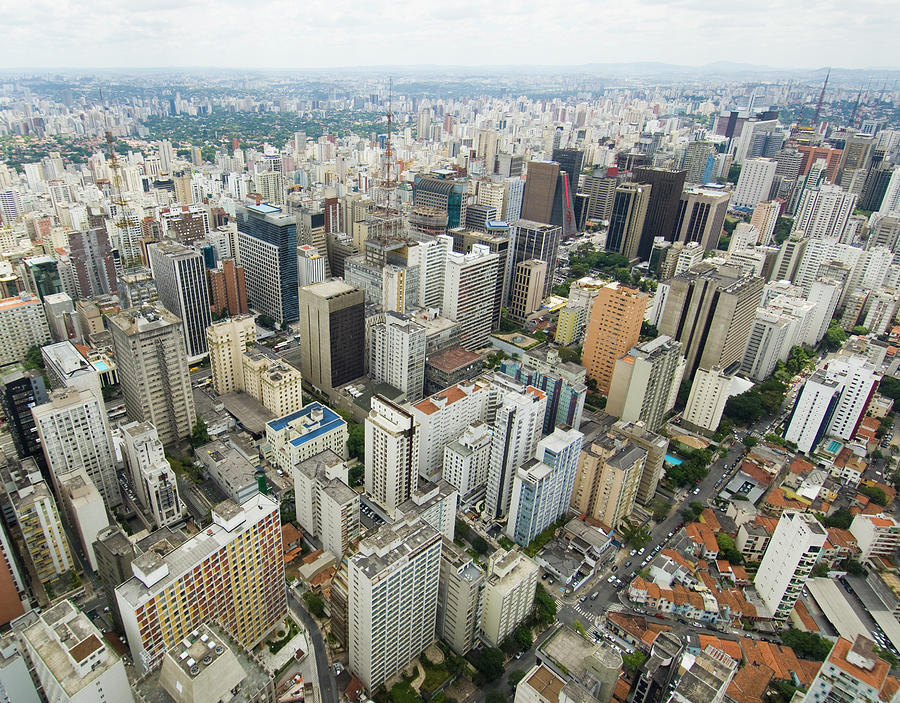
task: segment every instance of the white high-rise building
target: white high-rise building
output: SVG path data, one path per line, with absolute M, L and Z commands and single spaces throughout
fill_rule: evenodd
M 17 296 L 0 300 L 0 365 L 7 365 L 21 361 L 30 348 L 36 346 L 40 347 L 49 344 L 52 340 L 43 305 L 40 298 L 23 291 Z
M 719 425 L 728 398 L 750 389 L 754 383 L 734 374 L 729 375 L 721 368 L 714 366 L 709 369 L 698 368 L 695 373 L 684 413 L 684 420 L 689 424 L 715 432 Z
M 348 629 L 350 670 L 357 676 L 370 694 L 433 643 L 435 637 L 442 542 L 441 533 L 422 519 L 410 523 L 384 526 L 360 542 L 358 551 L 348 559 Z
M 528 616 L 531 612 L 538 580 L 539 566 L 518 550 L 506 552 L 499 548 L 489 559 L 487 575 L 482 596 L 482 608 L 481 629 L 483 638 L 492 646 L 499 646 Z
M 787 361 L 790 350 L 797 340 L 799 329 L 799 320 L 772 307 L 757 308 L 756 315 L 752 324 L 741 364 L 741 371 L 754 380 L 761 381 L 769 377 L 774 370 L 778 361 Z
M 803 697 L 798 703 L 840 703 L 852 701 L 854 703 L 881 703 L 885 701 L 896 703 L 897 698 L 895 680 L 890 675 L 891 665 L 879 656 L 875 649 L 875 642 L 863 634 L 858 634 L 853 642 L 842 637 L 838 638 Z
M 324 549 L 340 560 L 344 553 L 358 538 L 360 531 L 360 496 L 348 486 L 348 469 L 343 459 L 332 451 L 326 450 L 292 467 L 291 471 L 294 487 L 296 520 L 306 533 L 320 538 Z
M 861 559 L 868 560 L 872 555 L 892 558 L 900 546 L 900 523 L 890 514 L 883 513 L 878 515 L 855 514 L 849 529 L 859 546 Z
M 796 444 L 801 451 L 808 453 L 822 438 L 832 416 L 841 385 L 836 379 L 827 377 L 825 370 L 818 370 L 808 378 L 796 400 L 785 430 L 785 439 Z
M 781 516 L 761 561 L 754 582 L 757 592 L 771 611 L 775 621 L 783 623 L 788 619 L 812 570 L 818 559 L 821 549 L 827 538 L 827 533 L 817 518 L 810 513 L 785 512 Z
M 845 440 L 852 439 L 864 415 L 869 402 L 881 377 L 865 358 L 855 356 L 831 361 L 828 366 L 827 373 L 830 378 L 835 378 L 841 385 L 840 398 L 828 427 L 829 434 Z
M 473 423 L 485 420 L 490 389 L 478 380 L 456 384 L 416 403 L 411 408 L 411 412 L 420 429 L 421 442 L 418 471 L 420 475 L 432 481 L 438 480 L 441 476 L 441 470 L 444 459 L 444 448 L 459 437 L 467 427 Z M 463 486 L 444 476 L 449 481 L 458 488 L 463 496 L 468 493 Z
M 385 314 L 385 321 L 371 327 L 370 334 L 371 339 L 369 369 L 372 379 L 377 382 L 384 382 L 403 392 L 408 402 L 415 402 L 422 398 L 424 387 L 424 375 L 426 340 L 426 328 L 412 320 L 390 311 Z
M 227 318 L 211 324 L 207 329 L 207 341 L 210 354 L 210 362 L 213 388 L 219 396 L 233 391 L 244 389 L 244 375 L 242 357 L 247 348 L 256 341 L 256 328 L 254 315 L 246 314 Z
M 489 426 L 479 421 L 467 427 L 460 437 L 443 448 L 443 466 L 442 477 L 459 491 L 461 498 L 465 499 L 487 484 L 491 452 L 491 432 Z
M 839 186 L 825 184 L 816 189 L 808 189 L 804 191 L 793 225 L 792 232 L 801 231 L 811 238 L 841 238 L 847 225 L 848 219 L 853 213 L 858 198 L 857 194 L 846 192 Z
M 58 496 L 59 480 L 68 473 L 84 468 L 103 498 L 108 507 L 113 508 L 122 503 L 115 468 L 115 460 L 105 407 L 93 392 L 80 390 L 76 388 L 64 388 L 52 392 L 48 403 L 32 408 L 32 413 L 43 450 Z
M 827 278 L 821 278 L 811 283 L 806 297 L 814 306 L 813 318 L 810 323 L 808 336 L 803 340 L 804 345 L 815 346 L 823 337 L 833 317 L 841 296 L 842 286 L 839 281 Z
M 775 160 L 767 158 L 753 158 L 744 161 L 736 186 L 731 199 L 731 208 L 738 209 L 753 209 L 761 202 L 769 199 L 777 165 Z
M 372 396 L 370 412 L 365 421 L 365 491 L 393 517 L 398 506 L 409 498 L 413 489 L 417 486 L 420 445 L 419 427 L 410 413 L 381 395 Z
M 12 188 L 8 188 L 0 191 L 0 216 L 4 224 L 10 225 L 16 222 L 19 217 L 24 213 L 24 205 L 20 194 L 17 189 Z
M 444 286 L 448 255 L 452 252 L 453 238 L 444 234 L 431 237 L 423 235 L 418 235 L 418 244 L 408 248 L 407 263 L 409 267 L 418 266 L 419 272 L 419 293 L 418 297 L 420 308 L 442 308 L 444 303 Z
M 893 171 L 880 206 L 879 212 L 884 214 L 893 212 L 900 213 L 900 168 L 895 167 Z
M 511 392 L 506 394 L 496 414 L 491 445 L 491 457 L 487 488 L 485 509 L 494 519 L 506 516 L 509 510 L 514 479 L 518 468 L 534 455 L 541 437 L 547 398 L 545 392 L 528 385 L 523 392 Z
M 181 520 L 184 512 L 180 498 L 175 474 L 166 458 L 163 446 L 160 441 L 155 427 L 149 422 L 131 422 L 120 428 L 123 440 L 123 448 L 132 483 L 141 502 L 152 516 L 157 527 L 162 528 Z
M 93 545 L 99 533 L 110 525 L 104 502 L 92 481 L 83 468 L 64 475 L 59 481 L 60 491 L 60 499 L 78 536 L 91 569 L 96 572 L 98 567 Z
M 326 276 L 325 266 L 326 260 L 325 256 L 320 253 L 316 247 L 306 244 L 298 246 L 298 285 L 301 286 L 321 282 L 325 280 Z
M 460 345 L 467 349 L 477 349 L 486 345 L 492 328 L 494 296 L 499 262 L 499 254 L 490 252 L 489 246 L 474 244 L 470 253 L 466 254 L 452 253 L 448 255 L 444 285 L 443 307 L 442 311 L 444 316 L 460 324 Z

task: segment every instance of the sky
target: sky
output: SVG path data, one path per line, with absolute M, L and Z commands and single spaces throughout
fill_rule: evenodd
M 431 0 L 90 0 L 0 0 L 4 31 L 0 46 L 0 68 L 35 67 L 144 67 L 313 68 L 429 64 L 452 65 L 576 65 L 595 62 L 659 61 L 690 65 L 729 61 L 785 68 L 817 68 L 830 65 L 848 68 L 899 67 L 897 39 L 900 34 L 900 11 L 896 0 L 792 0 Z

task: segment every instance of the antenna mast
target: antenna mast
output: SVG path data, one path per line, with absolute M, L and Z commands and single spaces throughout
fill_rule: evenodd
M 813 126 L 817 127 L 824 98 L 830 75 L 830 66 L 827 71 L 824 83 L 819 96 L 813 120 Z

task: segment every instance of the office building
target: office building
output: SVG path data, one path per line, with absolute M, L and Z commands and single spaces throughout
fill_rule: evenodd
M 651 195 L 652 188 L 649 184 L 624 183 L 615 189 L 614 199 L 610 213 L 609 224 L 606 241 L 606 251 L 621 254 L 631 260 L 637 259 Z
M 665 301 L 658 327 L 660 334 L 667 335 L 680 342 L 686 360 L 685 375 L 691 379 L 698 368 L 710 369 L 713 365 L 725 368 L 742 358 L 756 309 L 762 297 L 763 279 L 743 272 L 738 267 L 727 265 L 715 265 L 704 262 L 660 285 L 657 295 L 663 295 Z
M 632 179 L 635 183 L 647 184 L 651 186 L 649 199 L 641 237 L 637 247 L 637 259 L 648 260 L 655 235 L 670 238 L 675 230 L 680 201 L 684 187 L 686 171 L 644 166 L 633 168 Z
M 44 369 L 52 389 L 71 388 L 92 392 L 103 403 L 103 398 L 99 373 L 95 368 L 69 340 L 41 347 L 41 353 L 44 363 Z
M 860 557 L 864 562 L 874 556 L 892 558 L 897 549 L 900 548 L 900 525 L 894 517 L 886 513 L 876 515 L 858 514 L 854 516 L 849 529 L 856 541 L 860 551 Z
M 491 454 L 487 488 L 485 509 L 494 519 L 506 516 L 509 510 L 514 480 L 519 467 L 534 455 L 541 436 L 547 399 L 546 393 L 531 386 L 519 387 L 504 394 L 496 413 L 491 444 Z
M 825 703 L 849 701 L 856 703 L 877 703 L 888 700 L 893 701 L 896 696 L 894 679 L 890 675 L 891 665 L 876 653 L 874 642 L 863 634 L 858 634 L 852 643 L 843 637 L 838 638 L 802 699 L 802 703 Z
M 32 674 L 39 683 L 47 700 L 57 703 L 92 703 L 98 701 L 130 703 L 134 701 L 123 661 L 93 622 L 69 600 L 65 600 L 38 614 L 32 611 L 25 620 L 18 622 L 15 629 L 33 667 Z
M 323 548 L 339 560 L 351 545 L 357 541 L 360 533 L 360 496 L 348 486 L 348 469 L 343 457 L 330 450 L 326 450 L 293 466 L 291 472 L 293 479 L 296 520 L 305 533 L 320 539 Z
M 686 171 L 685 182 L 692 184 L 704 184 L 712 181 L 712 168 L 716 151 L 715 145 L 708 141 L 691 141 L 686 147 L 681 167 Z
M 499 549 L 490 556 L 482 594 L 481 637 L 491 646 L 498 647 L 530 615 L 537 586 L 539 567 L 519 550 L 509 551 Z
M 532 160 L 528 164 L 522 201 L 521 218 L 536 223 L 551 224 L 560 228 L 562 237 L 569 237 L 577 231 L 574 212 L 574 188 L 569 181 L 569 175 L 557 162 Z
M 515 268 L 520 262 L 537 259 L 547 263 L 543 298 L 549 297 L 552 291 L 553 280 L 556 270 L 559 244 L 562 233 L 562 228 L 555 224 L 547 224 L 526 219 L 520 219 L 512 222 L 511 236 L 508 256 L 506 260 L 506 289 L 510 292 Z
M 207 270 L 207 276 L 211 308 L 212 312 L 221 317 L 236 315 L 248 314 L 248 305 L 245 272 L 243 267 L 236 264 L 234 259 L 228 258 L 222 260 L 219 267 Z
M 733 365 L 726 370 L 714 365 L 710 369 L 697 368 L 693 376 L 691 388 L 683 416 L 684 421 L 691 426 L 714 433 L 718 429 L 727 399 L 748 390 L 753 386 L 752 382 L 737 375 L 738 365 Z
M 302 375 L 293 367 L 277 358 L 273 358 L 262 346 L 244 352 L 241 359 L 243 372 L 243 390 L 276 416 L 287 415 L 303 407 L 302 386 Z
M 31 408 L 48 403 L 49 397 L 43 375 L 38 369 L 23 371 L 13 371 L 2 376 L 0 394 L 0 406 L 6 419 L 7 428 L 11 435 L 17 453 L 20 458 L 35 457 L 38 461 L 43 462 L 43 455 L 39 437 L 36 430 Z
M 206 621 L 217 619 L 240 644 L 247 647 L 254 646 L 283 621 L 287 611 L 284 575 L 284 566 L 278 503 L 264 494 L 257 493 L 240 506 L 228 500 L 213 507 L 211 525 L 165 555 L 150 551 L 138 556 L 132 563 L 133 577 L 116 588 L 116 597 L 133 661 L 140 672 L 144 672 L 159 662 L 165 651 Z
M 468 252 L 474 244 L 480 244 L 488 247 L 491 252 L 498 255 L 497 278 L 494 293 L 492 329 L 498 329 L 500 325 L 501 308 L 509 297 L 508 287 L 513 281 L 506 279 L 507 269 L 507 260 L 510 255 L 510 225 L 506 222 L 488 222 L 486 232 L 463 232 L 463 246 Z
M 256 342 L 256 327 L 253 315 L 246 314 L 227 318 L 210 324 L 206 331 L 211 371 L 212 384 L 215 391 L 220 396 L 233 391 L 244 389 L 243 355 L 247 348 Z
M 373 381 L 386 383 L 403 392 L 408 402 L 415 402 L 422 398 L 424 389 L 424 376 L 426 341 L 426 332 L 424 327 L 413 320 L 393 312 L 386 312 L 385 321 L 374 325 L 370 330 L 370 339 L 369 372 Z
M 408 499 L 418 483 L 420 440 L 419 428 L 412 414 L 384 397 L 377 395 L 372 398 L 370 411 L 365 421 L 365 492 L 392 516 L 399 505 Z
M 265 431 L 270 460 L 286 473 L 301 462 L 329 450 L 345 459 L 347 458 L 347 423 L 331 409 L 318 402 L 312 402 L 300 410 L 267 423 Z
M 683 192 L 679 201 L 672 241 L 686 243 L 697 243 L 704 250 L 716 250 L 721 235 L 731 196 L 731 193 L 720 188 L 689 188 Z
M 477 420 L 467 427 L 457 439 L 443 447 L 442 477 L 459 491 L 460 498 L 467 501 L 484 489 L 488 480 L 491 452 L 491 433 L 488 425 Z
M 181 502 L 175 474 L 165 456 L 164 448 L 158 437 L 156 429 L 152 424 L 145 422 L 131 422 L 120 427 L 123 451 L 132 484 L 142 505 L 158 529 L 178 522 L 183 518 L 184 508 Z
M 593 303 L 588 323 L 582 355 L 582 364 L 587 368 L 587 376 L 596 382 L 598 392 L 604 395 L 608 394 L 616 361 L 638 342 L 648 298 L 647 294 L 614 282 L 606 285 L 599 289 Z
M 349 667 L 370 694 L 432 644 L 435 638 L 441 563 L 442 535 L 425 521 L 395 525 L 386 525 L 360 542 L 358 551 L 348 559 L 348 608 Z
M 792 227 L 792 232 L 802 232 L 813 239 L 832 238 L 840 239 L 857 204 L 858 195 L 844 191 L 840 186 L 824 184 L 818 188 L 812 188 L 804 190 Z
M 194 359 L 207 354 L 206 330 L 211 321 L 209 296 L 203 258 L 198 251 L 179 244 L 167 243 L 155 243 L 148 247 L 151 269 L 157 285 L 160 302 L 172 313 L 181 319 L 186 351 L 189 359 Z
M 324 281 L 326 277 L 326 256 L 320 255 L 316 247 L 309 245 L 302 245 L 298 247 L 298 282 L 301 287 L 305 285 Z
M 584 436 L 578 431 L 566 426 L 556 427 L 552 434 L 539 441 L 535 458 L 529 460 L 518 469 L 514 480 L 510 508 L 510 515 L 506 531 L 509 538 L 523 546 L 530 544 L 537 536 L 567 513 L 571 497 Z
M 299 318 L 297 291 L 298 287 L 297 230 L 295 217 L 287 214 L 277 207 L 265 203 L 237 208 L 238 242 L 240 262 L 244 269 L 249 304 L 258 312 L 269 315 L 279 324 L 295 322 Z
M 18 296 L 0 300 L 0 366 L 14 363 L 22 360 L 29 349 L 35 346 L 40 347 L 50 343 L 52 339 L 41 299 L 23 291 Z
M 758 203 L 754 209 L 750 221 L 750 225 L 757 229 L 760 233 L 759 244 L 766 246 L 772 245 L 775 227 L 782 210 L 782 203 L 777 200 L 769 200 Z
M 410 246 L 407 250 L 407 263 L 409 267 L 419 267 L 419 285 L 418 296 L 419 306 L 423 308 L 439 308 L 443 305 L 444 285 L 448 254 L 453 250 L 453 239 L 445 234 L 440 234 L 433 237 L 420 236 L 415 246 Z
M 442 312 L 445 317 L 460 324 L 460 344 L 464 349 L 473 350 L 487 346 L 494 318 L 493 308 L 499 261 L 499 254 L 491 253 L 488 247 L 476 244 L 468 254 L 450 253 L 447 258 Z
M 304 287 L 300 292 L 301 371 L 307 382 L 321 391 L 330 391 L 363 376 L 365 372 L 365 329 L 364 296 L 363 292 L 345 282 L 334 279 Z
M 122 501 L 116 474 L 115 455 L 112 444 L 105 406 L 94 393 L 73 388 L 64 388 L 51 392 L 48 403 L 32 409 L 37 430 L 54 487 L 58 489 L 60 480 L 69 473 L 84 467 L 110 509 L 120 505 Z
M 513 319 L 524 320 L 541 308 L 543 304 L 543 293 L 545 288 L 547 264 L 543 260 L 531 259 L 517 264 L 514 269 L 508 310 L 510 315 Z
M 194 404 L 180 319 L 161 306 L 148 307 L 123 311 L 107 317 L 114 346 L 119 378 L 129 419 L 139 422 L 150 422 L 157 430 L 159 438 L 165 446 L 188 436 L 195 423 Z
M 101 227 L 82 231 L 73 231 L 68 234 L 69 258 L 74 274 L 75 292 L 79 298 L 88 298 L 96 296 L 116 293 L 118 285 L 115 262 L 106 229 Z
M 126 309 L 152 304 L 158 301 L 158 291 L 149 268 L 143 267 L 136 267 L 118 277 L 118 294 L 121 308 Z
M 93 549 L 93 545 L 99 533 L 109 526 L 109 520 L 104 502 L 92 481 L 84 469 L 77 469 L 60 478 L 59 483 L 59 496 L 70 524 L 79 538 L 90 568 L 96 572 L 98 567 Z
M 731 207 L 735 209 L 753 210 L 760 203 L 770 199 L 776 169 L 779 164 L 772 158 L 752 158 L 744 161 L 736 186 L 732 194 Z
M 822 547 L 827 539 L 827 532 L 815 516 L 810 513 L 785 511 L 781 516 L 761 561 L 754 580 L 756 591 L 772 613 L 776 622 L 783 623 L 787 621 L 808 578 L 819 557 Z
M 559 164 L 560 171 L 566 175 L 568 190 L 570 199 L 574 201 L 576 194 L 580 192 L 579 183 L 584 160 L 584 152 L 578 149 L 564 148 L 553 148 L 551 156 L 552 161 Z
M 413 207 L 428 207 L 437 209 L 447 213 L 447 229 L 453 229 L 465 225 L 467 204 L 468 186 L 466 180 L 455 178 L 456 172 L 449 170 L 438 170 L 428 174 L 417 174 L 414 179 L 413 190 Z
M 616 169 L 595 168 L 592 173 L 585 176 L 583 191 L 589 195 L 587 218 L 595 222 L 609 221 L 611 216 L 615 193 L 618 182 Z
M 593 518 L 615 529 L 630 515 L 634 507 L 648 453 L 645 449 L 633 443 L 602 436 L 585 440 L 571 498 L 571 506 L 581 515 Z
M 463 657 L 474 645 L 478 632 L 481 596 L 485 578 L 484 572 L 474 564 L 471 556 L 451 540 L 444 539 L 442 543 L 437 615 L 437 636 L 441 639 L 456 653 Z
M 653 432 L 658 429 L 674 406 L 684 371 L 684 359 L 681 353 L 681 344 L 662 334 L 654 340 L 637 345 L 616 361 L 609 389 L 606 412 L 629 422 L 641 422 Z

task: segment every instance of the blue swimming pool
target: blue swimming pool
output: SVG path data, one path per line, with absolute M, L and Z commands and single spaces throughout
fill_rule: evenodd
M 105 362 L 101 361 L 94 361 L 93 364 L 95 369 L 100 372 L 105 372 L 109 370 L 108 366 Z
M 839 452 L 842 447 L 842 443 L 835 440 L 831 440 L 827 446 L 827 452 L 835 454 Z
M 669 454 L 665 454 L 665 463 L 675 466 L 682 464 L 684 461 L 679 458 L 675 457 Z

